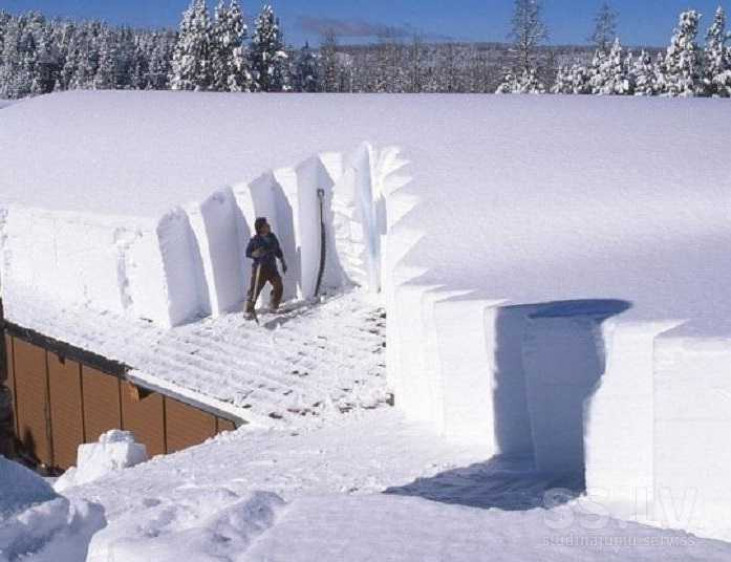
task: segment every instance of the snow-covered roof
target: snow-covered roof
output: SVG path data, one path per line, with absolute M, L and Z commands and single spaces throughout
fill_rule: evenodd
M 731 315 L 726 269 L 731 231 L 728 218 L 731 171 L 726 128 L 731 106 L 721 100 L 622 99 L 572 96 L 351 96 L 255 95 L 125 92 L 52 94 L 5 109 L 0 118 L 0 153 L 5 161 L 0 173 L 0 204 L 11 202 L 38 207 L 155 217 L 175 205 L 201 199 L 220 186 L 253 179 L 267 170 L 291 165 L 320 152 L 351 150 L 365 140 L 376 146 L 398 146 L 409 163 L 410 184 L 403 190 L 419 197 L 418 207 L 397 225 L 424 235 L 411 251 L 408 262 L 428 270 L 422 281 L 479 291 L 483 296 L 519 304 L 582 298 L 613 298 L 631 302 L 630 318 L 703 320 L 704 331 L 717 332 Z

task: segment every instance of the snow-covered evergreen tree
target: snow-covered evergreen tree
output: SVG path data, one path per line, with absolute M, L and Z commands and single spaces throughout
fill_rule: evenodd
M 170 86 L 174 90 L 206 90 L 211 87 L 213 79 L 211 25 L 205 0 L 191 0 L 191 4 L 183 14 L 178 41 L 175 49 L 171 66 Z
M 616 29 L 617 25 L 617 14 L 612 8 L 609 3 L 605 1 L 601 5 L 600 9 L 595 18 L 595 26 L 590 38 L 591 42 L 595 45 L 597 50 L 604 52 L 609 52 L 612 43 L 617 37 Z
M 656 94 L 657 90 L 657 83 L 656 68 L 651 56 L 643 49 L 638 58 L 633 63 L 630 71 L 634 85 L 634 95 L 639 96 L 651 96 Z
M 534 68 L 517 76 L 508 71 L 504 80 L 497 88 L 496 93 L 501 94 L 542 94 L 546 91 L 545 87 L 538 78 L 537 73 Z
M 558 68 L 554 84 L 551 89 L 551 93 L 556 94 L 573 94 L 573 86 L 571 80 L 571 69 L 562 65 Z
M 117 86 L 117 81 L 119 58 L 118 46 L 109 29 L 104 29 L 102 34 L 98 39 L 98 43 L 99 63 L 94 77 L 93 84 L 94 89 L 98 89 L 102 90 L 109 89 L 115 89 Z
M 606 55 L 601 51 L 597 51 L 595 58 L 595 62 L 593 66 L 594 72 L 590 80 L 592 89 L 592 93 L 600 95 L 625 95 L 630 93 L 631 88 L 631 84 L 625 58 L 623 56 L 623 49 L 618 38 L 616 38 L 610 50 Z
M 542 6 L 540 0 L 515 0 L 512 28 L 509 36 L 513 41 L 513 68 L 506 72 L 503 80 L 497 88 L 496 93 L 525 93 L 536 94 L 545 92 L 545 88 L 538 78 L 538 64 L 536 58 L 536 49 L 547 37 L 547 30 L 542 20 Z
M 572 85 L 573 93 L 582 95 L 584 94 L 592 94 L 591 77 L 591 73 L 589 69 L 583 65 L 579 64 L 575 64 L 572 68 L 570 74 L 570 80 Z
M 245 43 L 247 29 L 241 8 L 238 0 L 231 0 L 228 4 L 223 0 L 219 0 L 215 10 L 214 22 L 212 28 L 212 70 L 213 78 L 212 89 L 219 91 L 228 91 L 241 92 L 250 91 L 252 79 L 248 63 L 248 55 Z
M 693 10 L 681 13 L 679 23 L 665 56 L 659 74 L 659 86 L 662 94 L 673 97 L 678 96 L 691 97 L 702 93 L 702 56 L 696 41 L 699 29 L 700 14 Z
M 149 59 L 147 84 L 149 89 L 158 90 L 164 90 L 170 88 L 171 63 L 177 40 L 176 34 L 169 32 L 155 33 L 152 42 L 152 47 L 148 56 Z
M 715 15 L 714 20 L 707 33 L 704 55 L 704 72 L 703 81 L 704 93 L 709 96 L 720 97 L 731 97 L 731 62 L 727 45 L 728 39 L 728 34 L 726 30 L 726 17 L 724 9 L 719 6 Z
M 296 58 L 292 72 L 293 89 L 298 92 L 313 93 L 320 91 L 318 60 L 307 42 L 299 52 Z
M 320 51 L 320 73 L 322 84 L 322 91 L 327 92 L 335 92 L 339 91 L 338 68 L 337 38 L 333 30 L 327 30 L 323 36 Z
M 546 27 L 542 20 L 542 6 L 540 0 L 515 0 L 514 14 L 512 20 L 512 30 L 509 37 L 512 37 L 516 60 L 515 69 L 512 74 L 521 78 L 516 82 L 522 82 L 523 78 L 530 80 L 530 75 L 536 75 L 537 63 L 535 59 L 535 53 L 537 48 L 548 36 Z
M 264 92 L 279 92 L 288 90 L 287 63 L 288 56 L 284 48 L 280 23 L 274 12 L 273 8 L 269 5 L 264 5 L 256 20 L 255 31 L 252 39 L 251 54 L 251 65 L 254 90 Z

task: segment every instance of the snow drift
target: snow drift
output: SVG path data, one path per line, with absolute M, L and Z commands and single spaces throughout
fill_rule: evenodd
M 0 456 L 0 561 L 32 560 L 38 562 L 76 561 L 85 559 L 90 538 L 106 524 L 103 508 L 99 505 L 78 499 L 70 500 L 60 496 L 41 478 L 27 469 Z
M 143 509 L 131 511 L 94 536 L 86 562 L 103 562 L 111 560 L 123 560 L 127 562 L 145 562 L 152 559 L 158 562 L 177 562 L 183 558 L 203 562 L 225 560 L 239 560 L 255 538 L 273 525 L 276 514 L 285 503 L 274 493 L 255 492 L 241 496 L 225 488 L 183 488 L 165 500 L 150 498 Z

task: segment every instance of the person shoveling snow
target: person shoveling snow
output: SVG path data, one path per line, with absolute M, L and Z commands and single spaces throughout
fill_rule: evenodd
M 246 309 L 247 318 L 256 319 L 255 304 L 266 283 L 270 283 L 272 287 L 270 306 L 272 311 L 276 311 L 281 303 L 283 292 L 283 283 L 277 267 L 277 259 L 281 260 L 283 273 L 287 274 L 287 266 L 278 239 L 272 231 L 267 219 L 263 217 L 258 217 L 255 222 L 256 233 L 249 242 L 246 251 L 246 257 L 253 260 L 252 274 L 249 288 Z

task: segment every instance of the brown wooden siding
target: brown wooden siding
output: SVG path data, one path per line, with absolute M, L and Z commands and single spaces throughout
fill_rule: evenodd
M 13 339 L 10 335 L 6 334 L 4 338 L 4 344 L 6 347 L 6 356 L 5 354 L 7 379 L 6 385 L 10 390 L 13 401 L 13 405 L 17 403 L 16 389 L 14 369 Z M 19 430 L 17 422 L 18 418 L 16 409 L 16 413 L 14 416 L 14 428 L 16 435 L 19 435 Z
M 112 429 L 118 429 L 122 428 L 120 396 L 120 380 L 89 367 L 82 366 L 82 375 L 84 410 L 85 442 L 96 442 L 102 434 Z
M 22 452 L 49 468 L 65 469 L 75 464 L 78 444 L 97 441 L 101 434 L 111 429 L 124 429 L 132 432 L 137 440 L 145 445 L 150 456 L 174 452 L 201 443 L 220 432 L 236 430 L 236 424 L 228 419 L 209 413 L 170 397 L 144 389 L 122 380 L 116 364 L 111 364 L 113 375 L 95 368 L 104 364 L 98 357 L 92 357 L 94 367 L 87 365 L 83 351 L 72 359 L 65 356 L 69 346 L 61 346 L 54 340 L 48 348 L 41 347 L 44 341 L 35 335 L 26 342 L 26 331 L 5 334 L 7 384 L 13 393 L 15 425 Z
M 54 454 L 53 466 L 64 469 L 74 466 L 76 462 L 78 444 L 85 442 L 81 372 L 81 366 L 76 362 L 69 360 L 65 360 L 54 353 L 47 352 L 53 450 Z
M 51 435 L 46 358 L 45 351 L 41 348 L 20 340 L 15 340 L 13 347 L 15 363 L 15 377 L 17 401 L 15 406 L 18 424 L 18 435 L 24 444 L 25 450 L 38 461 L 46 465 L 51 466 L 53 462 Z
M 145 444 L 150 457 L 157 455 L 165 454 L 166 448 L 164 401 L 162 395 L 145 391 L 129 383 L 122 383 L 122 428 L 133 433 L 138 441 Z
M 172 453 L 203 442 L 216 434 L 216 417 L 210 414 L 173 399 L 166 397 L 165 404 L 167 435 L 167 452 Z

